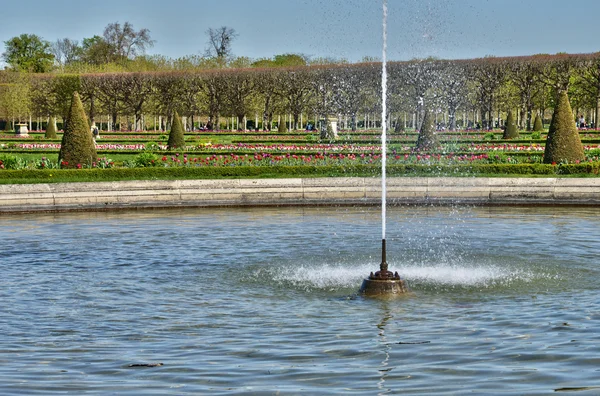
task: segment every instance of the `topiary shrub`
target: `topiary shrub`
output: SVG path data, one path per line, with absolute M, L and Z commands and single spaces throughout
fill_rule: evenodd
M 58 160 L 62 168 L 72 168 L 91 167 L 97 160 L 97 154 L 91 131 L 78 93 L 74 91 L 63 135 Z
M 176 148 L 183 149 L 186 147 L 184 135 L 184 130 L 183 125 L 179 116 L 177 112 L 175 112 L 172 125 L 167 144 L 169 150 L 176 149 Z
M 57 139 L 58 135 L 57 137 L 56 118 L 51 116 L 48 124 L 46 128 L 45 137 L 47 139 Z
M 585 159 L 585 155 L 578 131 L 573 116 L 572 109 L 570 105 L 568 96 L 566 92 L 559 93 L 558 102 L 555 107 L 546 142 L 544 154 L 544 163 L 574 163 Z
M 288 132 L 288 130 L 287 126 L 285 122 L 279 122 L 278 128 L 278 132 L 280 133 L 284 133 Z
M 542 119 L 539 114 L 537 114 L 534 121 L 533 130 L 535 132 L 542 132 L 543 130 L 543 124 Z
M 394 132 L 397 133 L 405 132 L 405 126 L 403 122 L 398 118 L 396 121 L 395 127 L 394 128 Z
M 439 146 L 438 140 L 435 132 L 435 128 L 433 114 L 427 109 L 426 109 L 419 133 L 417 142 L 416 147 L 417 150 L 430 150 L 435 148 Z
M 519 134 L 517 126 L 513 116 L 512 111 L 509 111 L 508 114 L 506 121 L 504 130 L 503 139 L 509 139 L 518 138 Z

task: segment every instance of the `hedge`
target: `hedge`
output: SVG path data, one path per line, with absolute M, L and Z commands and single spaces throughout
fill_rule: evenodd
M 122 168 L 98 169 L 82 169 L 4 170 L 0 171 L 0 183 L 81 182 L 132 180 L 212 179 L 231 178 L 276 178 L 325 177 L 380 177 L 381 167 L 373 165 L 330 166 L 302 166 L 284 166 L 268 167 L 248 166 L 226 167 Z M 464 177 L 482 175 L 495 175 L 499 176 L 514 175 L 590 175 L 599 174 L 600 162 L 588 163 L 564 165 L 536 164 L 470 164 L 446 166 L 442 165 L 434 166 L 421 164 L 389 165 L 387 175 L 392 176 L 445 176 Z

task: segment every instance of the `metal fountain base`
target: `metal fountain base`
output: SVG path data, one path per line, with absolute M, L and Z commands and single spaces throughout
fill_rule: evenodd
M 400 294 L 404 294 L 409 292 L 408 286 L 405 280 L 401 279 L 396 273 L 396 277 L 389 279 L 378 279 L 372 274 L 369 278 L 364 280 L 359 291 L 362 294 L 366 296 L 380 296 Z
M 388 266 L 386 260 L 386 247 L 385 238 L 382 241 L 382 262 L 380 266 L 380 270 L 375 273 L 371 272 L 369 277 L 364 280 L 359 291 L 362 294 L 366 296 L 390 296 L 404 294 L 409 292 L 408 286 L 405 280 L 401 279 L 397 272 L 393 273 L 388 270 Z

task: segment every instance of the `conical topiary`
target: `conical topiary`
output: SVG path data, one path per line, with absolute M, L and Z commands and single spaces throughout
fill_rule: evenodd
M 78 93 L 74 92 L 63 135 L 59 155 L 59 162 L 62 168 L 72 168 L 89 167 L 97 161 L 97 154 L 91 131 Z
M 513 116 L 512 111 L 509 111 L 508 114 L 505 124 L 503 139 L 509 139 L 518 138 L 519 134 L 518 129 Z
M 550 125 L 546 142 L 543 163 L 574 163 L 585 159 L 585 155 L 578 131 L 574 120 L 571 106 L 566 92 L 562 92 L 559 96 L 553 115 L 551 124 Z
M 45 137 L 47 139 L 57 139 L 56 117 L 50 117 L 50 119 L 46 128 Z
M 438 141 L 437 137 L 435 133 L 435 128 L 433 114 L 426 108 L 424 115 L 423 121 L 419 133 L 416 148 L 418 150 L 430 150 L 436 148 L 438 145 Z
M 539 114 L 537 114 L 534 121 L 533 130 L 535 132 L 542 132 L 543 130 L 543 123 L 541 118 Z
M 278 132 L 280 133 L 284 133 L 288 132 L 288 128 L 287 127 L 286 122 L 279 122 L 278 128 Z
M 167 145 L 169 150 L 176 149 L 185 149 L 185 143 L 184 130 L 182 122 L 177 112 L 175 112 L 169 136 Z
M 405 132 L 405 127 L 404 123 L 399 119 L 401 118 L 397 118 L 396 123 L 394 128 L 394 132 L 398 133 L 403 132 Z

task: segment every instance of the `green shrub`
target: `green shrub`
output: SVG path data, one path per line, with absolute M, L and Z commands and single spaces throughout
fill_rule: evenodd
M 156 151 L 160 150 L 160 144 L 157 142 L 149 142 L 145 144 L 145 148 L 144 149 L 148 151 Z
M 489 132 L 485 134 L 484 133 L 483 139 L 486 140 L 495 140 L 495 134 L 493 132 Z
M 26 163 L 25 162 L 22 158 L 12 155 L 6 154 L 2 154 L 4 155 L 0 155 L 0 169 L 22 169 L 26 167 Z
M 517 126 L 513 116 L 512 111 L 509 111 L 508 114 L 505 125 L 504 130 L 503 139 L 509 139 L 518 138 L 519 134 Z
M 78 93 L 74 92 L 72 99 L 71 106 L 68 115 L 66 127 L 62 139 L 58 160 L 63 168 L 91 167 L 93 163 L 97 161 L 97 154 L 92 134 Z
M 573 163 L 584 160 L 585 156 L 583 148 L 577 128 L 574 119 L 568 96 L 566 92 L 562 92 L 559 96 L 553 115 L 546 141 L 544 156 L 544 163 Z
M 185 149 L 186 143 L 185 145 L 184 129 L 180 118 L 177 112 L 175 112 L 172 125 L 167 144 L 169 150 L 176 149 Z
M 135 166 L 138 167 L 152 167 L 158 165 L 158 158 L 154 153 L 148 152 L 143 152 L 136 156 L 133 161 Z
M 534 121 L 533 130 L 535 132 L 542 132 L 543 130 L 543 124 L 542 119 L 539 114 L 537 114 Z
M 424 113 L 424 116 L 419 133 L 417 142 L 416 147 L 417 150 L 430 150 L 438 147 L 439 145 L 437 137 L 435 133 L 435 121 L 432 113 L 427 108 Z
M 56 139 L 58 138 L 57 134 L 56 125 L 56 118 L 54 117 L 50 117 L 50 119 L 46 128 L 45 137 L 47 139 Z
M 533 139 L 541 139 L 541 132 L 537 131 L 533 132 L 532 132 L 530 136 L 532 140 Z

